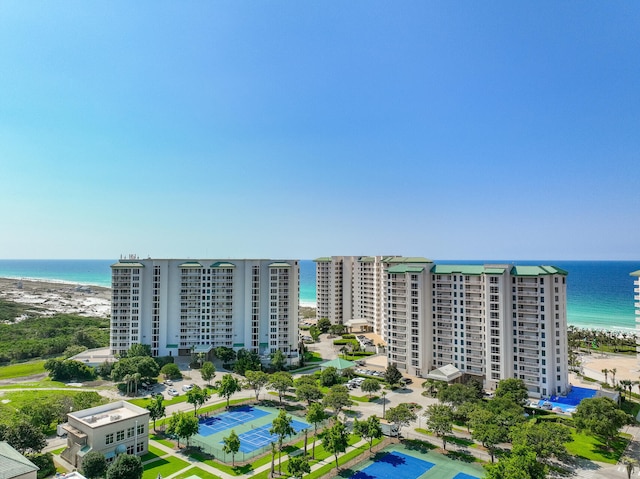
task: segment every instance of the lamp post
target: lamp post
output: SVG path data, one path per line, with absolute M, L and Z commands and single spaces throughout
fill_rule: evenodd
M 137 455 L 137 444 L 138 426 L 138 420 L 135 420 L 135 424 L 134 441 L 134 454 Z
M 383 407 L 382 417 L 384 420 L 385 414 L 386 398 L 387 392 L 385 391 L 384 390 L 381 394 L 382 397 Z

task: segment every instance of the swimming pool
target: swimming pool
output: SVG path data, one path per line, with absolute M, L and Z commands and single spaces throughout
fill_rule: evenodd
M 591 398 L 595 396 L 598 390 L 587 388 L 573 386 L 570 392 L 565 396 L 552 396 L 546 400 L 541 400 L 537 403 L 540 408 L 546 403 L 550 404 L 552 410 L 560 409 L 564 412 L 574 412 L 576 408 L 583 399 Z

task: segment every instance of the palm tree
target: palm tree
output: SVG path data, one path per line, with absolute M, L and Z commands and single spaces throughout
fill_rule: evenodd
M 610 371 L 610 372 L 612 375 L 612 385 L 615 386 L 616 380 L 615 382 L 615 377 L 617 370 L 616 368 L 612 368 Z
M 126 395 L 129 396 L 130 394 L 131 382 L 132 384 L 133 379 L 133 375 L 129 374 L 128 374 L 123 377 L 123 381 L 126 383 L 127 387 Z
M 131 379 L 134 385 L 135 390 L 134 395 L 135 396 L 137 396 L 137 391 L 138 385 L 141 380 L 141 376 L 142 377 L 140 373 L 134 373 L 131 377 Z
M 604 374 L 605 379 L 605 383 L 608 384 L 608 381 L 607 376 L 609 372 L 609 370 L 605 368 L 600 371 Z
M 631 476 L 634 470 L 638 465 L 638 461 L 628 456 L 623 456 L 620 460 L 620 462 L 626 466 L 626 470 L 628 475 L 628 478 L 631 479 Z

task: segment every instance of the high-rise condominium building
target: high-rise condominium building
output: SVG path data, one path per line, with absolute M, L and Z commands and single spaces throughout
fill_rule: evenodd
M 351 321 L 365 322 L 373 332 L 386 339 L 386 325 L 385 321 L 387 304 L 387 291 L 386 284 L 387 270 L 394 265 L 429 265 L 433 262 L 425 258 L 415 258 L 396 256 L 333 256 L 316 259 L 317 318 L 329 318 L 332 323 L 346 324 Z
M 297 355 L 298 343 L 299 266 L 298 260 L 272 260 L 250 259 L 232 260 L 202 259 L 196 260 L 127 258 L 112 265 L 112 304 L 110 349 L 113 354 L 120 354 L 136 343 L 150 344 L 153 356 L 188 355 L 194 350 L 205 351 L 220 346 L 251 350 L 263 355 L 280 350 L 291 357 Z
M 378 287 L 384 297 L 385 306 L 381 312 L 381 318 L 371 317 L 371 328 L 379 330 L 388 345 L 387 351 L 388 361 L 409 374 L 424 378 L 433 369 L 451 364 L 464 373 L 482 380 L 486 388 L 494 389 L 499 380 L 514 377 L 524 380 L 531 396 L 538 397 L 564 393 L 569 389 L 566 310 L 566 272 L 551 266 L 476 265 L 437 265 L 427 259 L 390 257 L 379 261 L 384 271 Z M 342 290 L 356 291 L 375 287 L 367 280 L 364 285 L 358 285 L 359 277 L 352 274 L 349 286 L 342 285 Z M 331 302 L 322 290 L 318 287 L 318 304 Z M 317 260 L 319 281 L 325 273 L 320 271 L 322 263 L 330 263 L 324 258 Z M 349 318 L 328 317 L 335 322 L 348 323 Z M 360 259 L 354 258 L 352 264 L 358 263 Z M 376 327 L 378 321 L 385 326 Z M 317 316 L 322 317 L 320 307 Z
M 634 282 L 634 297 L 636 325 L 636 328 L 640 334 L 640 270 L 633 272 L 629 274 L 634 277 L 635 277 Z M 638 344 L 637 347 L 638 352 L 640 353 L 640 344 Z

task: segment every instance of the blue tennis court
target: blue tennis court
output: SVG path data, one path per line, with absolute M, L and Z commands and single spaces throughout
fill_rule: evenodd
M 250 406 L 242 406 L 214 416 L 200 420 L 199 427 L 199 434 L 205 437 L 237 426 L 249 422 L 253 420 L 270 414 L 269 412 L 254 408 Z
M 459 473 L 452 479 L 479 479 L 478 477 L 470 475 L 463 473 Z
M 360 471 L 355 472 L 349 479 L 387 479 L 399 477 L 403 479 L 415 479 L 422 475 L 436 464 L 394 451 L 376 459 L 374 463 Z
M 239 435 L 240 443 L 240 447 L 239 451 L 247 453 L 261 448 L 269 444 L 269 443 L 277 441 L 278 437 L 279 436 L 270 434 L 269 431 L 273 424 L 267 424 L 246 432 Z M 297 433 L 304 429 L 310 427 L 307 423 L 295 420 L 292 420 L 291 424 L 295 431 Z

